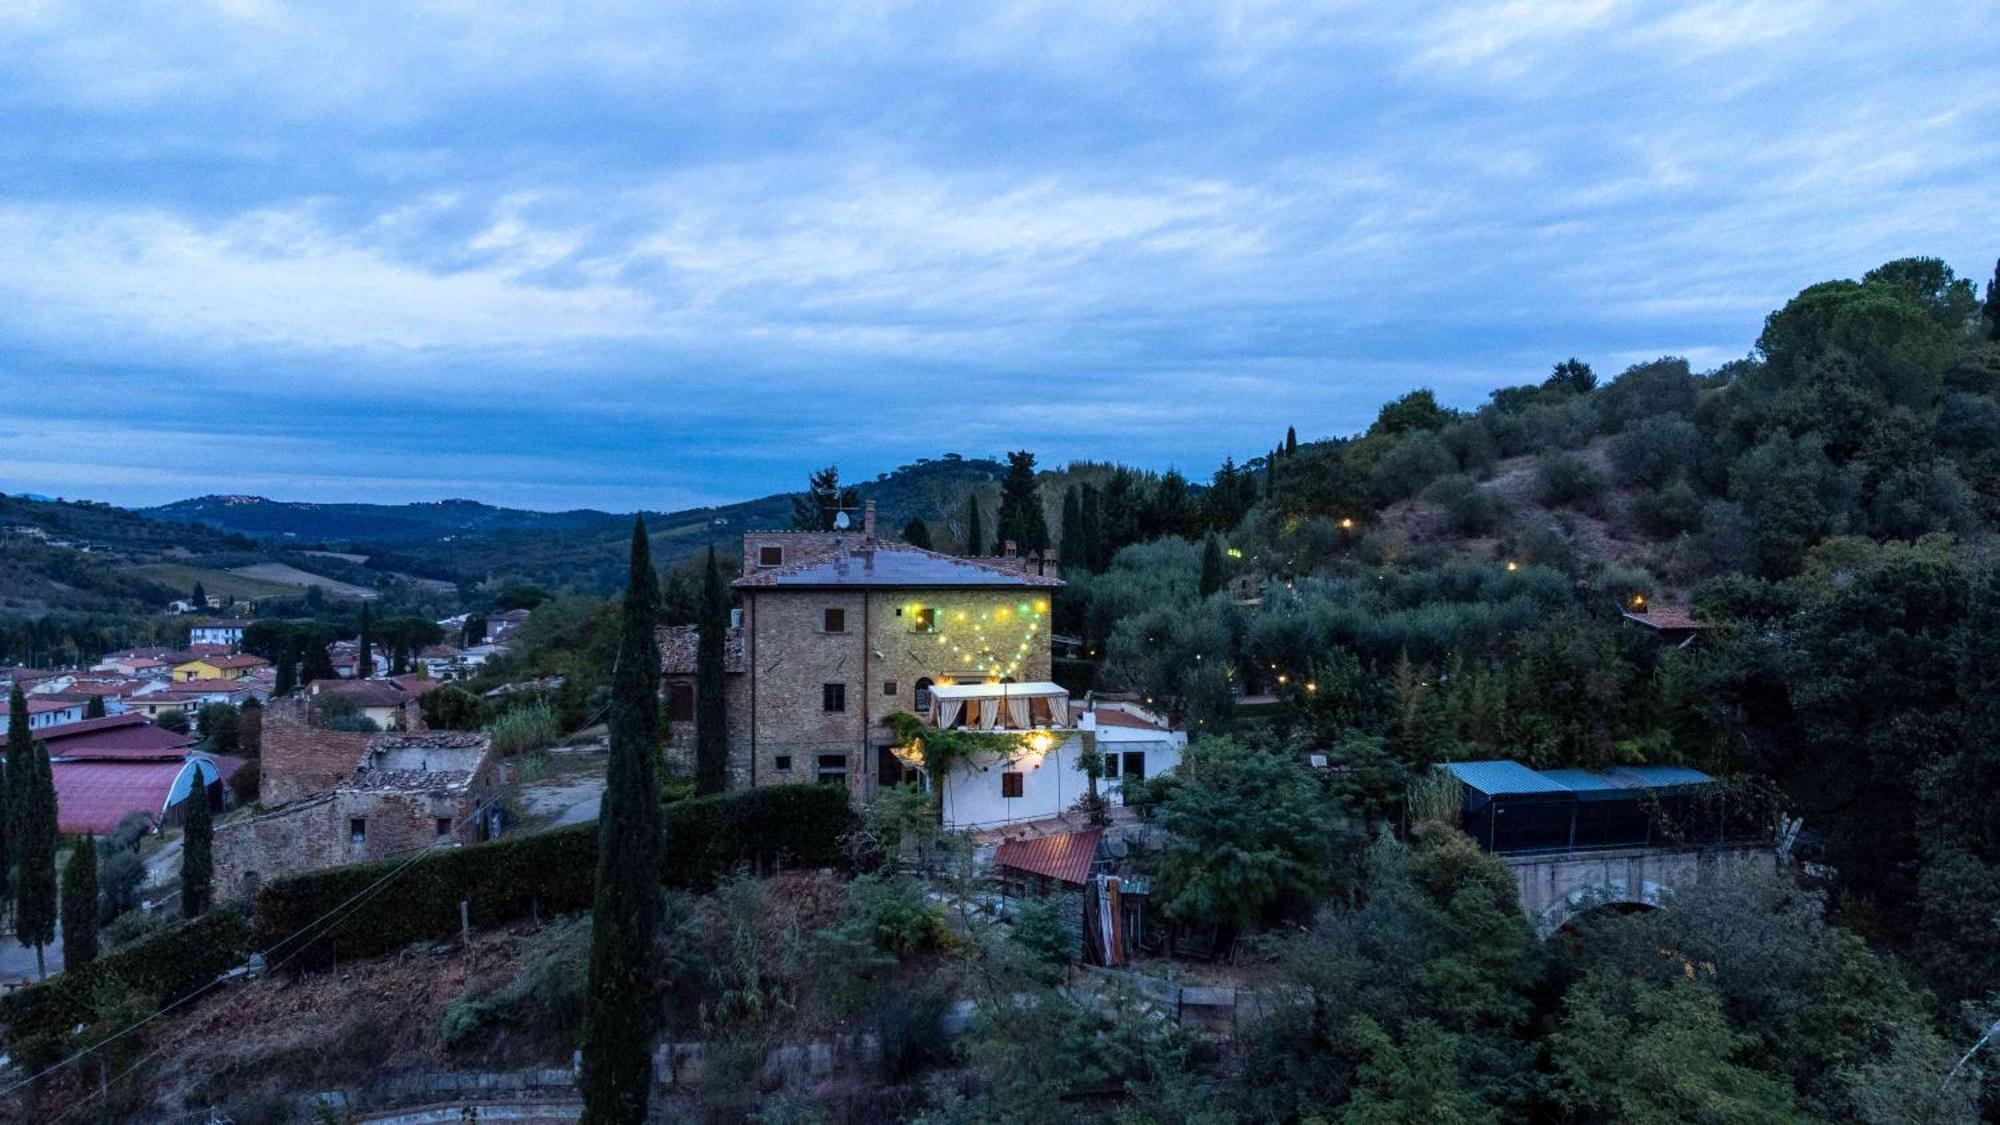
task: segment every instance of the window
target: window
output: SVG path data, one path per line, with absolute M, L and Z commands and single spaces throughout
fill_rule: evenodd
M 669 717 L 672 722 L 684 723 L 693 721 L 695 709 L 695 690 L 694 685 L 682 682 L 668 684 L 669 701 Z
M 451 834 L 453 822 L 450 817 L 437 817 L 435 821 L 436 835 L 440 838 L 446 837 Z
M 1123 777 L 1127 779 L 1142 780 L 1146 777 L 1145 752 L 1141 751 L 1128 751 L 1123 754 Z
M 823 711 L 830 713 L 839 713 L 845 711 L 845 683 L 828 683 L 823 685 Z
M 889 697 L 894 697 L 897 693 L 898 685 L 896 681 L 884 681 L 882 695 Z
M 925 634 L 936 632 L 936 609 L 932 607 L 916 607 L 913 612 L 912 617 L 911 632 Z
M 350 837 L 351 847 L 358 851 L 366 847 L 366 818 L 351 818 L 350 823 Z
M 1001 794 L 1003 798 L 1020 798 L 1023 794 L 1023 773 L 1016 771 L 1009 771 L 1001 773 Z
M 822 783 L 845 784 L 847 779 L 847 754 L 823 754 L 817 756 L 817 767 L 815 781 Z
M 775 770 L 779 772 L 790 772 L 792 768 L 792 760 L 790 755 L 776 755 L 773 761 Z
M 845 623 L 845 610 L 841 608 L 825 608 L 823 612 L 823 631 L 829 633 L 842 633 L 846 632 Z
M 784 559 L 784 550 L 782 546 L 760 546 L 758 553 L 758 566 L 763 567 L 773 567 L 782 566 Z
M 931 689 L 934 681 L 927 677 L 916 682 L 914 703 L 916 711 L 920 714 L 929 712 L 932 705 L 932 698 Z

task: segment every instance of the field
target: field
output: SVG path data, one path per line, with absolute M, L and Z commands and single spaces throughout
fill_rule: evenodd
M 157 581 L 183 591 L 191 591 L 194 584 L 200 581 L 206 593 L 217 596 L 250 599 L 294 595 L 300 591 L 298 586 L 222 570 L 175 563 L 161 563 L 130 567 L 130 573 Z

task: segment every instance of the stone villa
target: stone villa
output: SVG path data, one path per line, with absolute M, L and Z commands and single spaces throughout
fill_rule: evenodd
M 1118 728 L 1105 744 L 1112 778 L 1173 768 L 1186 737 L 1143 711 L 1118 705 L 1081 708 L 1051 678 L 1051 600 L 1063 586 L 1052 557 L 1020 557 L 1009 544 L 1000 557 L 960 558 L 877 537 L 870 502 L 858 532 L 750 532 L 743 539 L 743 576 L 733 584 L 744 602 L 725 643 L 731 785 L 742 786 L 808 782 L 841 783 L 861 803 L 916 774 L 900 757 L 887 716 L 904 711 L 939 726 L 1048 733 L 1032 742 L 1035 760 L 977 763 L 943 780 L 947 824 L 971 827 L 1056 816 L 1084 794 L 1085 780 L 1075 764 L 1087 733 Z M 692 768 L 696 629 L 676 626 L 661 631 L 665 707 L 678 766 Z

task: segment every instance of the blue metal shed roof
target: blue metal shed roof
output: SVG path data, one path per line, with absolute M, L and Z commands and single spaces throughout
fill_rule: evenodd
M 1716 780 L 1710 775 L 1690 767 L 1634 765 L 1613 767 L 1602 772 L 1609 779 L 1628 788 L 1660 788 L 1685 785 L 1707 784 Z
M 1512 795 L 1568 792 L 1563 784 L 1516 762 L 1507 760 L 1444 763 L 1443 767 L 1470 788 L 1487 795 Z
M 1622 792 L 1625 787 L 1599 773 L 1579 768 L 1538 771 L 1544 776 L 1556 780 L 1570 790 L 1580 792 Z

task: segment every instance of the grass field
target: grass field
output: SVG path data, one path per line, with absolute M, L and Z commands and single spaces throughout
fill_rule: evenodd
M 204 568 L 185 564 L 161 563 L 132 567 L 131 572 L 157 581 L 183 591 L 190 591 L 198 580 L 209 595 L 252 599 L 296 594 L 300 588 L 292 585 L 235 574 L 225 570 Z
M 312 585 L 318 585 L 329 595 L 357 598 L 373 598 L 377 596 L 374 590 L 322 576 L 284 563 L 262 563 L 251 566 L 236 568 L 229 572 L 236 577 L 282 584 L 294 590 L 301 590 Z

